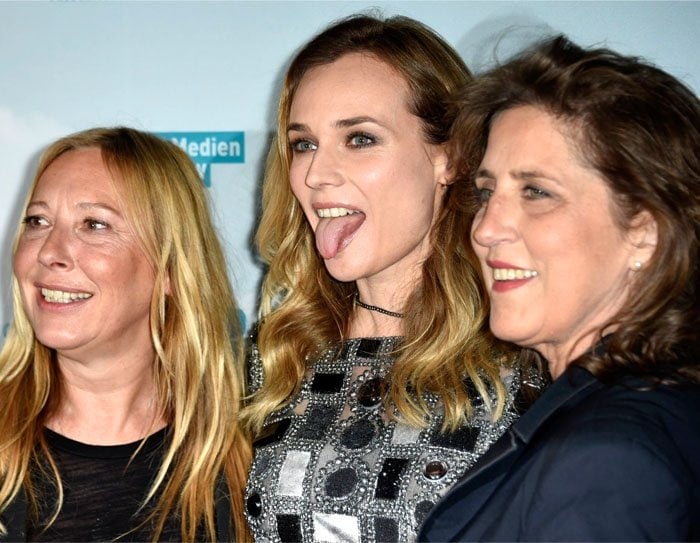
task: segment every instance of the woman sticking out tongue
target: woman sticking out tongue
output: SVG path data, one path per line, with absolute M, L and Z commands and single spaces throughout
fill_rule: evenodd
M 428 509 L 517 417 L 512 399 L 520 383 L 518 367 L 500 364 L 507 360 L 482 332 L 483 317 L 476 262 L 467 240 L 472 212 L 454 202 L 456 192 L 473 189 L 451 185 L 445 146 L 452 119 L 445 106 L 448 96 L 471 78 L 457 53 L 431 30 L 416 21 L 399 17 L 386 20 L 358 15 L 331 26 L 305 46 L 290 65 L 281 94 L 277 139 L 270 152 L 263 190 L 263 211 L 257 235 L 258 248 L 270 267 L 263 286 L 260 323 L 253 337 L 250 361 L 254 398 L 242 417 L 255 438 L 255 457 L 246 489 L 247 520 L 256 539 L 307 541 L 411 541 Z
M 361 226 L 364 221 L 365 217 L 364 213 L 356 210 L 350 210 L 346 208 L 325 208 L 316 210 L 320 219 L 315 232 L 317 249 L 322 258 L 326 260 L 334 258 L 338 252 L 345 248 L 352 240 L 355 233 Z

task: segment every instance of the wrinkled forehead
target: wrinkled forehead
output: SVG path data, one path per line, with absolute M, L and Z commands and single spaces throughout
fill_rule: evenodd
M 113 204 L 117 203 L 121 204 L 121 195 L 123 188 L 117 177 L 105 161 L 101 149 L 97 147 L 82 147 L 67 150 L 46 161 L 42 166 L 30 191 L 31 198 L 42 198 L 47 195 L 60 196 L 64 198 L 77 200 L 88 199 L 104 200 Z

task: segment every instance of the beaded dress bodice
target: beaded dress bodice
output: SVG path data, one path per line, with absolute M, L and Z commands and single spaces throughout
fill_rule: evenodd
M 517 418 L 514 399 L 519 386 L 518 372 L 514 370 L 504 381 L 509 394 L 504 416 L 493 424 L 475 393 L 475 413 L 469 423 L 450 433 L 441 432 L 443 417 L 441 405 L 434 396 L 427 399 L 434 415 L 426 428 L 418 429 L 386 416 L 381 394 L 382 383 L 394 360 L 393 353 L 401 338 L 354 338 L 326 351 L 307 374 L 300 393 L 288 407 L 270 416 L 263 431 L 254 443 L 255 453 L 246 490 L 246 516 L 256 541 L 317 541 L 336 542 L 413 541 L 421 522 L 431 507 Z M 260 385 L 262 378 L 259 356 L 254 346 L 250 362 L 254 389 Z

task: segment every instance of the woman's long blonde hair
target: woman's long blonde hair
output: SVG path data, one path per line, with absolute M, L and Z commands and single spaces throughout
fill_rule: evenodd
M 255 238 L 261 258 L 270 266 L 263 284 L 257 342 L 264 373 L 263 384 L 243 413 L 243 420 L 254 433 L 260 430 L 268 414 L 285 405 L 301 385 L 308 360 L 327 344 L 346 337 L 353 310 L 354 283 L 339 283 L 329 275 L 315 249 L 314 234 L 289 186 L 290 150 L 287 134 L 290 108 L 296 90 L 305 73 L 313 67 L 328 64 L 349 53 L 363 52 L 387 63 L 407 81 L 410 97 L 409 110 L 422 121 L 425 141 L 438 146 L 447 143 L 452 115 L 446 105 L 451 94 L 472 79 L 468 70 L 455 50 L 427 26 L 403 16 L 383 20 L 374 16 L 356 15 L 332 25 L 307 44 L 295 57 L 287 72 L 279 100 L 277 133 L 268 156 L 262 193 L 262 214 Z M 393 367 L 388 398 L 406 420 L 421 427 L 429 411 L 423 399 L 426 392 L 438 394 L 445 407 L 445 427 L 454 428 L 472 413 L 472 402 L 463 380 L 469 376 L 496 418 L 501 414 L 505 399 L 496 347 L 485 328 L 486 300 L 479 277 L 478 266 L 469 242 L 472 210 L 451 196 L 454 186 L 447 187 L 441 211 L 431 233 L 433 250 L 423 265 L 422 279 L 404 306 L 404 341 Z M 496 403 L 491 401 L 488 389 L 496 392 Z
M 29 196 L 46 168 L 61 154 L 80 148 L 99 148 L 117 187 L 128 221 L 134 228 L 155 271 L 155 285 L 150 311 L 151 334 L 156 355 L 153 367 L 159 407 L 169 426 L 169 442 L 156 478 L 143 503 L 161 493 L 152 515 L 153 539 L 157 541 L 170 513 L 181 518 L 181 539 L 191 541 L 204 527 L 207 539 L 215 540 L 215 489 L 222 474 L 228 487 L 238 540 L 247 538 L 242 511 L 242 497 L 250 454 L 249 439 L 236 427 L 242 380 L 241 330 L 234 296 L 228 280 L 226 261 L 210 215 L 206 192 L 192 162 L 178 146 L 150 134 L 122 127 L 90 129 L 58 140 L 43 153 Z M 31 512 L 36 513 L 36 497 L 32 492 L 32 465 L 47 457 L 60 490 L 54 518 L 63 504 L 60 477 L 42 434 L 44 423 L 59 401 L 59 375 L 54 352 L 38 342 L 22 306 L 17 279 L 13 276 L 14 318 L 0 356 L 0 512 L 4 511 L 22 488 L 27 491 Z M 21 228 L 13 244 L 15 252 Z

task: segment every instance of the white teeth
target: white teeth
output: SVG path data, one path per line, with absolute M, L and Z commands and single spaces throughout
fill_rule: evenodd
M 70 303 L 76 300 L 80 300 L 90 298 L 92 294 L 81 292 L 68 292 L 56 290 L 52 290 L 42 287 L 41 292 L 46 301 L 54 303 L 60 303 L 65 304 Z
M 322 208 L 316 210 L 318 217 L 323 218 L 333 218 L 345 216 L 355 214 L 361 212 L 341 207 L 335 207 L 333 208 Z
M 517 280 L 533 278 L 538 276 L 538 272 L 534 270 L 515 269 L 507 268 L 493 268 L 493 279 L 497 281 Z

